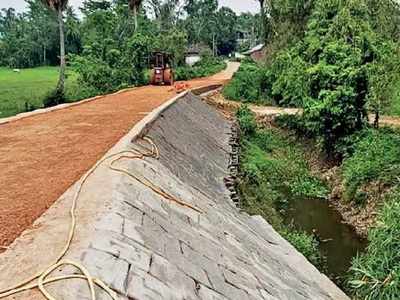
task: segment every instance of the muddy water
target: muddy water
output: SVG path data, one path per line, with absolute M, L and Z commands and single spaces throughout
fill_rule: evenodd
M 356 256 L 358 252 L 362 252 L 366 246 L 366 241 L 360 239 L 350 227 L 341 223 L 341 218 L 338 212 L 329 206 L 328 201 L 317 199 L 301 199 L 303 200 L 290 201 L 289 207 L 286 210 L 284 215 L 285 223 L 292 223 L 297 228 L 305 231 L 309 233 L 315 232 L 320 242 L 320 249 L 326 260 L 327 275 L 335 279 L 343 278 L 346 274 L 351 264 L 352 258 Z

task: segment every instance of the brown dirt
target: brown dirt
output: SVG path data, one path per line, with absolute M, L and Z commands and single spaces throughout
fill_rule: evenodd
M 286 108 L 274 106 L 248 105 L 255 114 L 256 114 L 258 118 L 266 118 L 267 121 L 271 120 L 280 115 L 291 115 L 302 114 L 303 110 L 299 108 Z M 216 93 L 209 96 L 209 102 L 216 106 L 217 108 L 222 109 L 228 111 L 235 111 L 241 106 L 242 102 L 233 101 L 225 99 L 220 93 Z M 380 116 L 380 125 L 390 126 L 395 127 L 400 127 L 400 117 L 396 116 Z M 369 117 L 369 121 L 372 125 L 374 120 L 374 115 L 370 113 Z
M 396 127 L 400 127 L 400 117 L 396 116 L 381 116 L 380 120 L 380 124 L 383 125 Z M 369 118 L 370 122 L 373 123 L 374 117 L 374 115 L 370 115 Z
M 88 170 L 123 136 L 148 113 L 175 95 L 175 91 L 170 87 L 146 86 L 112 95 L 79 105 L 47 113 L 32 116 L 9 123 L 0 126 L 0 250 L 8 245 L 36 220 L 43 213 L 75 182 Z M 236 70 L 238 66 L 230 64 L 227 70 L 212 77 L 189 81 L 190 87 L 198 87 L 206 85 L 225 83 Z

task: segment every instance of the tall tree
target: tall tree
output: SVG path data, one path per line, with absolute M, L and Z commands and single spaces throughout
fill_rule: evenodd
M 237 35 L 236 31 L 237 27 L 237 17 L 234 11 L 227 7 L 221 7 L 216 14 L 216 43 L 217 49 L 218 54 L 222 55 L 226 55 L 230 53 L 235 50 L 237 43 Z
M 128 0 L 129 8 L 132 12 L 134 16 L 135 27 L 135 31 L 137 31 L 138 27 L 138 15 L 141 5 L 143 1 L 144 0 Z
M 237 17 L 236 24 L 236 30 L 239 34 L 239 50 L 244 51 L 250 48 L 254 47 L 261 38 L 261 22 L 259 14 L 254 15 L 250 13 L 242 13 Z
M 218 7 L 218 0 L 186 0 L 184 8 L 187 14 L 186 25 L 189 37 L 189 42 L 194 43 L 205 43 L 212 47 L 212 37 L 215 31 L 216 14 Z
M 58 19 L 59 28 L 60 42 L 60 72 L 59 81 L 57 87 L 57 92 L 63 92 L 65 84 L 65 71 L 66 67 L 65 50 L 65 42 L 64 27 L 63 12 L 66 8 L 69 0 L 42 0 L 44 4 L 57 13 Z
M 57 19 L 53 12 L 43 5 L 42 0 L 25 0 L 28 6 L 28 9 L 25 15 L 25 19 L 29 22 L 29 32 L 26 37 L 26 41 L 32 40 L 31 45 L 35 44 L 36 46 L 34 50 L 35 56 L 39 57 L 35 61 L 35 65 L 39 64 L 46 65 L 50 62 L 55 62 L 54 58 L 57 56 L 58 48 L 56 41 L 58 42 Z
M 262 42 L 264 42 L 267 37 L 267 27 L 266 29 L 267 20 L 265 12 L 265 0 L 256 0 L 258 1 L 260 5 L 260 9 L 261 25 L 261 34 Z
M 83 2 L 83 6 L 81 9 L 82 13 L 86 15 L 87 15 L 97 10 L 107 10 L 111 8 L 111 2 L 110 2 L 106 0 L 99 0 L 95 1 L 91 0 L 84 0 Z
M 153 12 L 159 30 L 168 30 L 172 29 L 172 27 L 176 26 L 177 22 L 181 16 L 183 7 L 183 2 L 179 0 L 148 0 L 148 4 Z
M 66 10 L 66 18 L 65 22 L 66 26 L 66 47 L 67 53 L 80 53 L 82 49 L 81 30 L 81 26 L 80 21 L 73 10 L 71 6 L 68 6 Z

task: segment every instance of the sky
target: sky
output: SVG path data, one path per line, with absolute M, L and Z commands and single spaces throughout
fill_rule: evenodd
M 231 8 L 238 13 L 243 12 L 258 12 L 259 8 L 258 1 L 254 0 L 219 0 L 220 6 L 227 6 Z M 0 0 L 0 9 L 3 8 L 13 7 L 20 12 L 24 10 L 25 4 L 24 0 Z M 70 4 L 77 8 L 78 8 L 84 0 L 69 0 Z

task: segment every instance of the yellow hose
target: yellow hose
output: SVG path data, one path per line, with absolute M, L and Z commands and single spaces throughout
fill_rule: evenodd
M 89 288 L 92 300 L 96 300 L 94 285 L 96 285 L 103 289 L 113 300 L 117 300 L 117 295 L 113 290 L 100 280 L 92 277 L 86 268 L 80 264 L 69 260 L 62 260 L 70 247 L 75 233 L 76 225 L 76 217 L 75 213 L 76 209 L 77 201 L 84 185 L 97 168 L 106 161 L 117 156 L 117 158 L 112 160 L 108 167 L 112 170 L 124 174 L 136 180 L 149 188 L 161 196 L 180 205 L 187 207 L 201 213 L 201 210 L 174 197 L 153 184 L 148 180 L 137 176 L 124 169 L 119 168 L 112 166 L 117 162 L 123 159 L 143 159 L 147 157 L 159 159 L 159 151 L 155 143 L 148 137 L 142 138 L 151 145 L 151 150 L 145 148 L 145 152 L 136 149 L 123 151 L 105 157 L 96 163 L 94 167 L 88 172 L 83 177 L 74 196 L 70 211 L 71 222 L 67 240 L 65 245 L 60 253 L 52 263 L 45 269 L 40 271 L 19 283 L 15 285 L 0 291 L 0 299 L 28 290 L 38 287 L 40 291 L 47 300 L 57 300 L 46 290 L 45 285 L 53 282 L 70 279 L 83 279 L 87 281 Z M 69 275 L 47 278 L 52 272 L 63 265 L 71 265 L 77 268 L 83 275 Z M 31 282 L 37 279 L 36 284 Z

